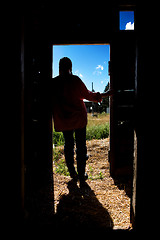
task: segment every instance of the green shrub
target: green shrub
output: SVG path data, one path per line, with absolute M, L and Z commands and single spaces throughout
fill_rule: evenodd
M 107 138 L 109 135 L 109 125 L 107 122 L 106 124 L 100 125 L 96 125 L 87 127 L 86 139 L 88 140 L 95 139 L 100 139 Z
M 53 144 L 57 146 L 63 145 L 64 144 L 64 140 L 63 133 L 61 132 L 56 132 L 54 129 L 53 131 Z

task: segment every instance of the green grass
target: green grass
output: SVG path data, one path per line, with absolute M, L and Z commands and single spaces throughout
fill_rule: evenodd
M 53 143 L 55 146 L 59 146 L 64 144 L 64 140 L 63 133 L 61 132 L 56 132 L 54 129 L 53 131 Z
M 107 122 L 106 124 L 94 126 L 87 126 L 86 138 L 87 140 L 98 139 L 103 139 L 108 137 L 109 135 L 109 125 Z
M 63 150 L 62 150 L 55 148 L 53 150 L 53 156 L 55 168 L 54 169 L 55 173 L 57 173 L 61 175 L 69 176 L 70 175 L 64 159 L 61 159 L 62 153 L 63 155 Z
M 55 172 L 61 175 L 68 176 L 70 176 L 69 172 L 64 159 L 62 159 L 58 162 L 59 163 L 55 162 L 56 167 Z
M 95 175 L 93 175 L 93 169 L 91 165 L 89 165 L 89 179 L 94 180 L 103 179 L 104 177 L 101 171 L 97 174 Z
M 90 114 L 88 114 L 88 122 L 86 136 L 86 140 L 99 139 L 101 139 L 109 137 L 109 115 L 107 114 L 101 113 L 103 114 L 98 114 L 98 117 L 92 117 L 92 115 Z M 64 140 L 63 133 L 61 132 L 55 132 L 55 130 L 53 130 L 53 144 L 57 146 L 63 145 L 64 144 Z

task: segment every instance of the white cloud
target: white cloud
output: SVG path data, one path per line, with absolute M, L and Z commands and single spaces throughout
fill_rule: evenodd
M 83 75 L 80 73 L 79 72 L 78 68 L 74 73 L 76 73 L 74 74 L 80 77 L 83 78 Z
M 95 68 L 98 69 L 104 70 L 103 69 L 105 68 L 101 65 L 99 65 Z
M 134 21 L 133 23 L 129 22 L 128 22 L 125 27 L 125 30 L 134 30 Z
M 97 76 L 101 75 L 103 70 L 104 70 L 104 67 L 102 65 L 98 65 L 96 68 L 96 69 L 93 73 L 93 75 L 97 75 Z
M 101 81 L 101 84 L 103 84 L 103 81 Z
M 79 71 L 80 70 L 76 70 L 74 73 L 77 75 Z

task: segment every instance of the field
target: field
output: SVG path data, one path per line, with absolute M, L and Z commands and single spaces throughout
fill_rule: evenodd
M 101 113 L 103 114 L 98 114 L 97 117 L 93 116 L 91 115 L 93 114 L 88 114 L 88 120 L 87 129 L 86 138 L 87 140 L 98 139 L 103 139 L 108 137 L 109 135 L 109 114 Z
M 101 114 L 96 115 L 98 116 L 92 116 L 92 114 L 88 114 L 88 120 L 87 129 L 86 138 L 87 140 L 98 139 L 103 139 L 108 137 L 109 135 L 109 114 L 103 113 Z M 53 129 L 53 143 L 55 146 L 59 146 L 64 144 L 64 142 L 63 133 L 55 132 Z
M 88 113 L 88 127 L 95 126 L 103 125 L 107 123 L 109 124 L 110 115 L 105 113 L 98 114 L 96 118 L 96 116 L 92 116 L 92 114 L 90 113 Z

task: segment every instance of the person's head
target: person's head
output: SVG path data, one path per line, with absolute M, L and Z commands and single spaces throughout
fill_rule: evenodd
M 72 74 L 72 64 L 71 60 L 67 57 L 64 57 L 60 59 L 59 64 L 59 73 L 60 75 L 65 74 Z

